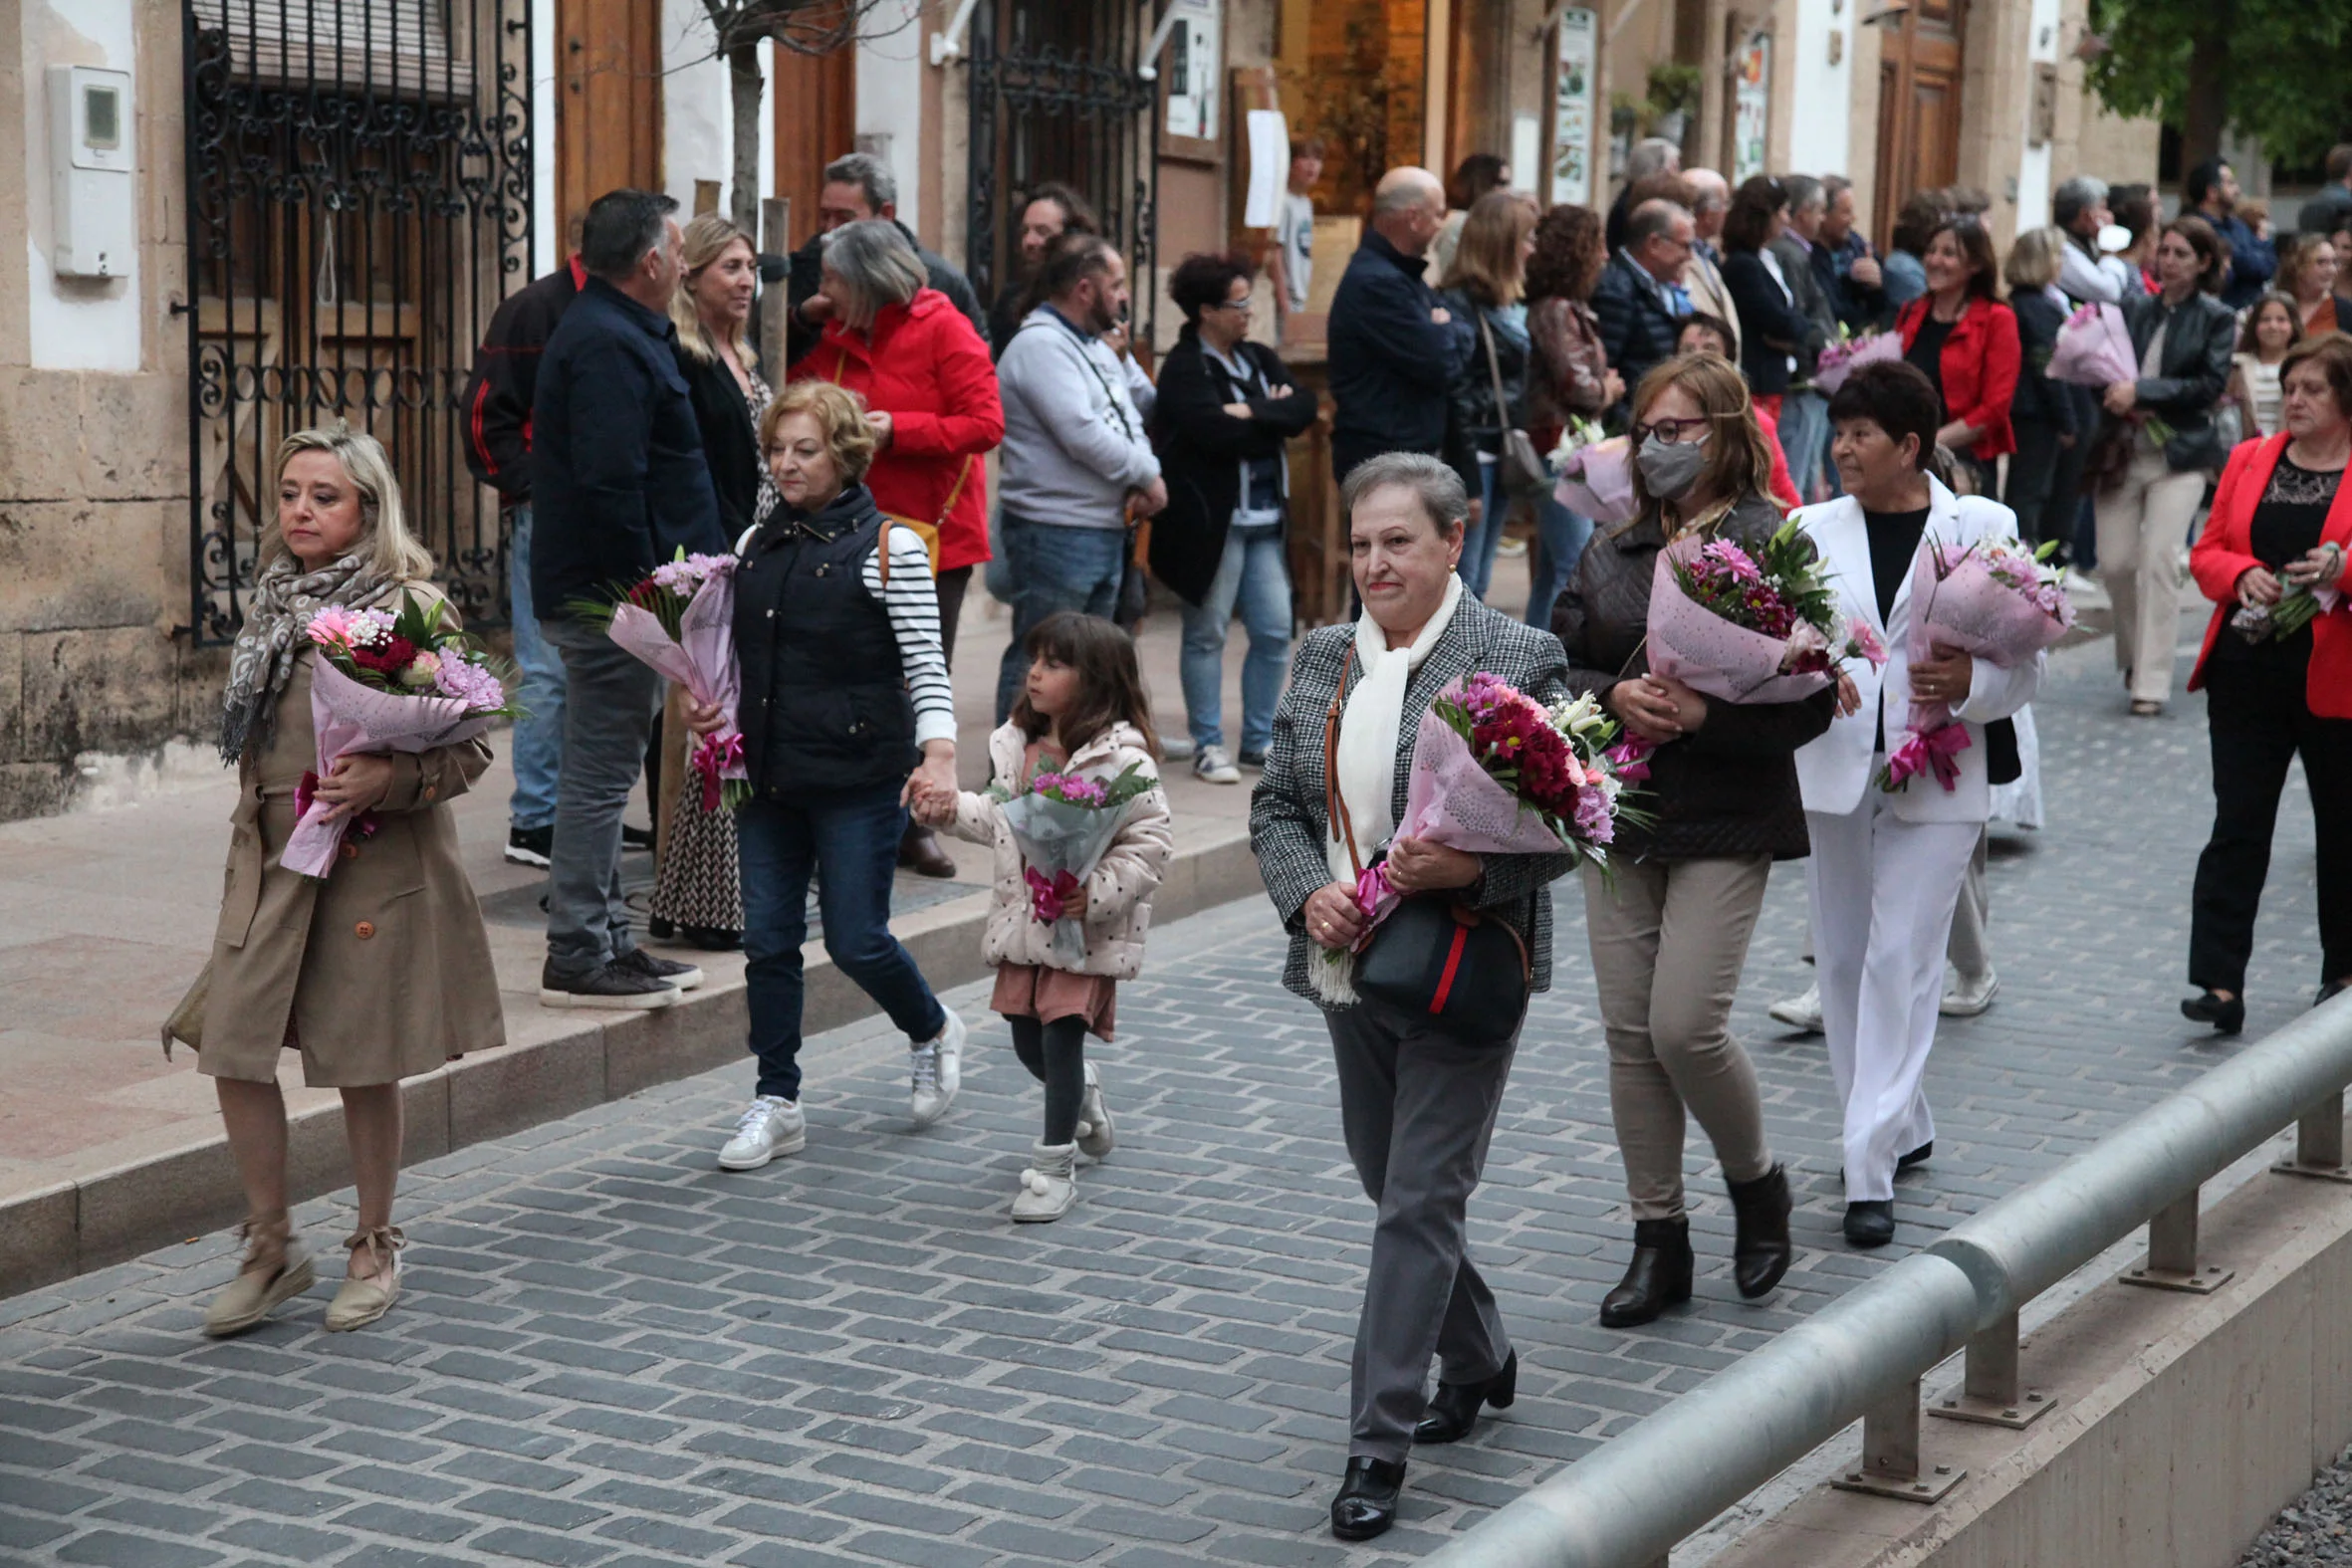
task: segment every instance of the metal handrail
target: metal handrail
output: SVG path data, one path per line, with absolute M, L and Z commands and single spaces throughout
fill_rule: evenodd
M 1923 1472 L 1919 1448 L 1920 1380 L 1959 1348 L 1968 1348 L 1967 1395 L 1934 1413 L 2020 1427 L 2051 1406 L 2027 1409 L 2016 1382 L 2017 1309 L 2145 1223 L 2150 1227 L 2150 1258 L 2128 1281 L 2203 1293 L 2230 1277 L 2196 1260 L 2199 1188 L 2293 1123 L 2298 1151 L 2278 1171 L 2352 1181 L 2344 1159 L 2343 1094 L 2352 1081 L 2352 996 L 2309 1012 L 2109 1134 L 2090 1150 L 1958 1227 L 1924 1252 L 1905 1258 L 1514 1501 L 1423 1560 L 1424 1568 L 1662 1568 L 1672 1547 L 1859 1419 L 1864 1423 L 1864 1461 L 1843 1483 L 1882 1494 L 1938 1500 L 1960 1476 Z

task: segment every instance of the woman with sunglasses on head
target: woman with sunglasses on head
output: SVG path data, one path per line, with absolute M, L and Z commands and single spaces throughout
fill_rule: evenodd
M 1632 1206 L 1635 1247 L 1624 1279 L 1600 1304 L 1604 1327 L 1647 1323 L 1693 1293 L 1694 1258 L 1683 1195 L 1685 1121 L 1696 1116 L 1717 1152 L 1736 1218 L 1733 1280 L 1743 1298 L 1766 1295 L 1789 1266 L 1789 1186 L 1767 1147 L 1756 1074 L 1728 1019 L 1773 860 L 1804 857 L 1808 847 L 1792 755 L 1831 724 L 1834 692 L 1786 703 L 1734 704 L 1707 698 L 1675 678 L 1648 673 L 1646 623 L 1658 556 L 1671 541 L 1696 537 L 1758 550 L 1782 526 L 1781 507 L 1764 493 L 1772 463 L 1742 377 L 1725 356 L 1693 352 L 1655 367 L 1635 391 L 1635 518 L 1595 537 L 1552 617 L 1569 663 L 1569 689 L 1597 697 L 1633 737 L 1654 744 L 1642 805 L 1656 820 L 1620 823 L 1605 877 L 1589 861 L 1583 870 L 1588 937 L 1608 1048 L 1611 1106 Z

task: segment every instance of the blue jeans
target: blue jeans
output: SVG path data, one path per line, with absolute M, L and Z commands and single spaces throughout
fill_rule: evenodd
M 1526 620 L 1529 625 L 1549 631 L 1552 612 L 1558 597 L 1572 578 L 1581 556 L 1594 531 L 1595 524 L 1547 496 L 1538 499 L 1536 511 L 1538 546 L 1531 568 Z
M 533 508 L 526 501 L 513 508 L 509 561 L 510 601 L 515 663 L 523 679 L 516 699 L 527 713 L 513 724 L 511 740 L 515 784 L 510 800 L 510 824 L 519 829 L 551 828 L 556 818 L 559 770 L 565 723 L 565 669 L 561 658 L 544 637 L 533 605 L 530 580 Z
M 1826 400 L 1819 392 L 1790 390 L 1783 396 L 1778 423 L 1780 443 L 1801 502 L 1810 503 L 1814 486 L 1820 475 L 1829 435 Z
M 1502 537 L 1507 503 L 1499 506 L 1499 463 L 1482 454 L 1480 460 L 1482 512 L 1480 520 L 1467 529 L 1458 572 L 1468 590 L 1483 601 L 1491 583 L 1494 560 Z
M 1270 749 L 1274 716 L 1286 675 L 1293 618 L 1292 588 L 1288 574 L 1282 527 L 1229 528 L 1220 564 L 1200 606 L 1183 606 L 1180 675 L 1190 734 L 1197 749 L 1225 744 L 1221 708 L 1225 645 L 1237 603 L 1250 644 L 1242 670 L 1241 751 L 1260 756 Z
M 888 925 L 897 852 L 907 819 L 895 783 L 867 789 L 800 795 L 788 802 L 755 797 L 736 811 L 744 906 L 749 1047 L 759 1064 L 757 1094 L 799 1100 L 802 1077 L 798 1057 L 803 1040 L 804 981 L 802 948 L 807 936 L 806 898 L 813 871 L 819 870 L 819 900 L 824 948 L 840 972 L 861 988 L 912 1041 L 935 1039 L 945 1027 L 945 1010 Z
M 654 718 L 662 696 L 662 679 L 587 620 L 564 618 L 544 622 L 543 632 L 562 657 L 567 679 L 564 731 L 550 876 L 547 974 L 566 982 L 584 979 L 634 950 L 620 875 L 622 817 L 633 785 L 643 769 Z
M 1007 512 L 1003 514 L 1003 545 L 1013 583 L 1013 626 L 1010 642 L 1001 662 L 995 722 L 1004 723 L 1022 692 L 1031 659 L 1024 645 L 1032 629 L 1053 614 L 1067 610 L 1111 618 L 1116 608 L 1125 561 L 1127 537 L 1123 525 L 1106 528 L 1054 526 L 1036 523 Z

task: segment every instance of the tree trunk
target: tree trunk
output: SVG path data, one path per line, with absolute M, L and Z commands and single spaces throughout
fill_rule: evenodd
M 2182 117 L 2182 173 L 2221 156 L 2221 138 L 2229 118 L 2228 86 L 2234 5 L 2216 4 L 2205 13 L 2209 20 L 2199 28 L 2187 67 L 2187 79 Z
M 730 204 L 732 221 L 758 244 L 759 225 L 761 112 L 764 85 L 755 42 L 745 42 L 727 51 L 732 93 L 734 154 Z

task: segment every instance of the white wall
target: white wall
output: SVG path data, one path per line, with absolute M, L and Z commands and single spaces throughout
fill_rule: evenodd
M 2052 168 L 2053 146 L 2047 142 L 2037 147 L 2030 144 L 2032 96 L 2029 90 L 2024 96 L 2023 112 L 2027 120 L 2017 176 L 2016 232 L 2050 224 L 2049 200 L 2053 189 Z M 2041 63 L 2055 64 L 2058 58 L 2057 38 L 2060 25 L 2060 0 L 2033 0 L 2030 10 L 2028 45 L 2029 71 Z
M 152 147 L 144 132 L 147 92 L 179 90 L 176 80 L 159 88 L 137 76 L 132 0 L 22 0 L 25 169 L 27 198 L 24 228 L 29 268 L 30 358 L 34 368 L 137 371 L 141 355 L 138 247 L 131 248 L 129 276 L 118 279 L 57 278 L 49 261 L 52 242 L 50 128 L 47 67 L 63 65 L 97 66 L 132 74 L 135 165 L 131 183 L 135 213 L 144 214 L 147 203 L 137 193 L 154 173 L 143 165 Z
M 1853 27 L 1860 0 L 1847 0 L 1832 13 L 1832 0 L 1787 0 L 1781 15 L 1793 17 L 1793 24 L 1775 37 L 1774 48 L 1793 50 L 1787 171 L 1818 177 L 1830 173 L 1849 174 Z M 1832 30 L 1845 34 L 1839 64 L 1829 65 L 1829 41 Z
M 679 202 L 683 213 L 691 214 L 696 180 L 718 180 L 721 186 L 720 212 L 732 211 L 733 98 L 730 71 L 714 54 L 714 34 L 701 0 L 662 0 L 662 35 L 664 61 L 662 149 L 664 189 Z M 774 106 L 772 96 L 763 94 L 761 117 L 760 197 L 774 195 Z M 762 43 L 760 53 L 764 83 L 773 83 L 773 45 Z
M 862 23 L 855 63 L 855 131 L 862 140 L 887 137 L 886 160 L 898 182 L 897 216 L 909 226 L 919 228 L 923 176 L 921 149 L 924 33 L 920 25 L 921 0 L 878 0 Z M 942 235 L 920 234 L 923 244 L 939 250 Z M 849 149 L 827 149 L 828 158 Z M 796 213 L 796 227 L 808 229 Z
M 557 146 L 561 87 L 556 66 L 559 39 L 555 0 L 531 0 L 533 105 L 532 145 L 533 165 L 532 208 L 534 222 L 530 277 L 537 278 L 553 271 L 565 254 L 562 218 L 559 213 Z

